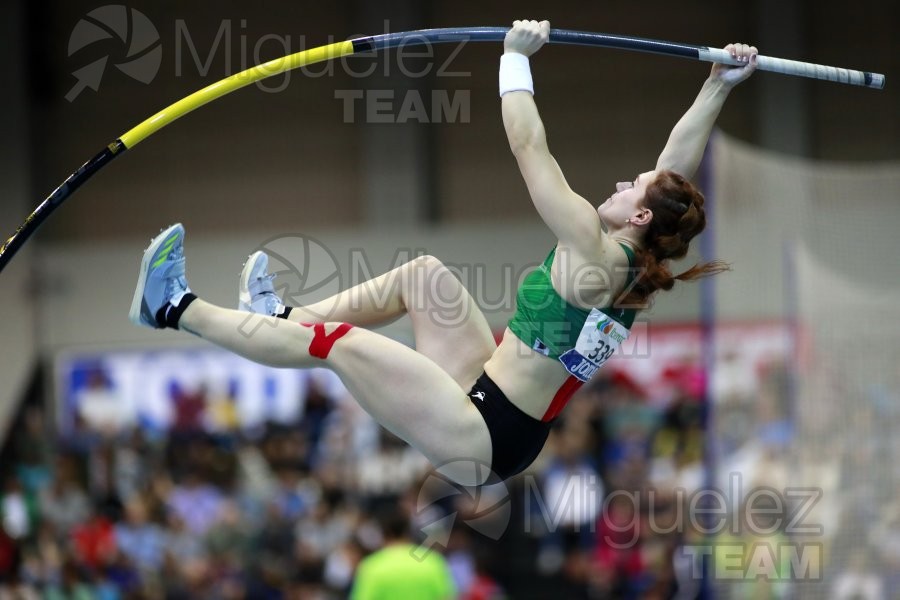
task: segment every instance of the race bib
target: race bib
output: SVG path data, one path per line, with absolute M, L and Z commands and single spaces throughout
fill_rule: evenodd
M 573 348 L 560 355 L 559 359 L 563 364 L 568 372 L 581 381 L 587 382 L 594 373 L 609 359 L 627 338 L 630 332 L 627 328 L 612 319 L 601 311 L 595 308 L 590 312 Z

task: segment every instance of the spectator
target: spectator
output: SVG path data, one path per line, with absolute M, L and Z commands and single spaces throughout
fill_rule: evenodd
M 590 549 L 593 544 L 596 526 L 596 517 L 600 511 L 604 495 L 604 488 L 597 471 L 586 453 L 588 433 L 584 426 L 571 426 L 567 424 L 555 436 L 557 456 L 550 460 L 544 475 L 543 488 L 543 504 L 538 504 L 537 509 L 542 513 L 536 516 L 548 521 L 548 533 L 543 538 L 538 559 L 538 568 L 544 573 L 555 573 L 567 559 L 577 559 L 581 553 Z
M 419 554 L 409 535 L 409 521 L 404 513 L 393 511 L 383 517 L 381 524 L 385 543 L 383 548 L 364 559 L 358 567 L 350 598 L 354 600 L 367 600 L 407 598 L 444 600 L 454 597 L 455 591 L 449 568 L 444 558 L 437 552 L 423 550 L 424 558 Z
M 68 531 L 82 523 L 90 516 L 91 508 L 90 500 L 85 492 L 76 481 L 68 459 L 60 459 L 57 464 L 55 475 L 48 486 L 44 487 L 39 493 L 39 507 L 42 517 L 50 522 L 59 531 Z
M 82 523 L 72 528 L 70 534 L 75 557 L 80 563 L 94 570 L 99 570 L 115 559 L 116 549 L 116 543 L 113 523 L 107 516 L 97 513 L 93 513 Z
M 168 500 L 168 506 L 182 521 L 191 533 L 202 537 L 218 517 L 222 501 L 222 494 L 216 488 L 202 480 L 196 469 L 192 469 L 186 475 L 182 484 L 174 486 Z
M 45 600 L 94 600 L 95 596 L 94 592 L 85 579 L 84 574 L 80 572 L 75 563 L 69 561 L 64 564 L 62 574 L 62 580 L 57 584 L 52 584 L 46 587 L 44 591 L 44 596 Z
M 610 496 L 601 517 L 598 528 L 598 541 L 594 555 L 594 568 L 597 574 L 593 579 L 593 586 L 596 592 L 604 596 L 614 596 L 626 593 L 632 584 L 640 579 L 645 570 L 640 544 L 641 540 L 638 509 L 639 505 L 639 497 L 635 494 L 625 494 L 620 492 Z
M 166 537 L 161 527 L 149 520 L 145 503 L 140 497 L 134 497 L 126 504 L 125 511 L 126 519 L 124 523 L 120 523 L 115 526 L 115 538 L 118 548 L 134 565 L 140 572 L 155 573 L 163 566 L 166 541 Z
M 0 515 L 2 515 L 2 528 L 6 535 L 13 539 L 20 539 L 25 537 L 31 532 L 31 521 L 26 500 L 19 481 L 15 476 L 6 478 L 4 493 L 0 502 Z
M 242 520 L 240 511 L 236 503 L 230 499 L 223 502 L 218 519 L 207 535 L 206 540 L 206 548 L 213 561 L 223 568 L 231 566 L 235 563 L 239 564 L 248 561 L 252 540 L 245 524 Z
M 872 568 L 870 559 L 864 551 L 855 551 L 851 557 L 847 569 L 837 575 L 835 579 L 830 600 L 879 600 L 886 597 L 882 580 Z

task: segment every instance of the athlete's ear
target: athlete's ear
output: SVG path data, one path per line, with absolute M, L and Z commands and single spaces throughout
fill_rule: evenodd
M 652 221 L 653 215 L 652 210 L 645 208 L 638 211 L 630 220 L 631 223 L 636 226 L 644 226 L 648 225 Z

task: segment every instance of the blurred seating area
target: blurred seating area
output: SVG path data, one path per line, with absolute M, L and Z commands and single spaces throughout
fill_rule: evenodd
M 698 394 L 706 387 L 701 369 L 687 364 L 665 375 L 674 382 L 667 400 L 651 399 L 632 378 L 612 371 L 584 386 L 558 421 L 544 452 L 529 470 L 490 492 L 428 495 L 425 483 L 436 476 L 422 456 L 376 425 L 347 394 L 334 394 L 311 378 L 302 411 L 292 423 L 269 423 L 243 431 L 229 418 L 205 413 L 215 404 L 195 395 L 177 425 L 165 433 L 115 418 L 99 429 L 82 421 L 74 435 L 62 436 L 39 401 L 25 404 L 3 454 L 2 527 L 0 534 L 0 598 L 270 598 L 325 599 L 351 597 L 358 564 L 384 545 L 380 517 L 400 508 L 408 520 L 409 539 L 442 554 L 459 598 L 697 598 L 717 592 L 703 586 L 702 573 L 711 560 L 696 549 L 712 542 L 766 544 L 773 548 L 792 539 L 782 526 L 756 537 L 746 525 L 746 493 L 730 501 L 729 518 L 741 526 L 704 537 L 694 498 L 711 480 L 705 465 L 716 459 L 719 467 L 751 477 L 743 484 L 781 490 L 790 484 L 788 453 L 794 435 L 785 423 L 784 371 L 772 368 L 748 394 L 736 393 L 719 403 L 715 441 L 708 438 L 707 410 Z M 886 586 L 896 584 L 900 509 L 891 514 L 868 516 L 881 526 L 868 551 L 842 552 L 825 547 L 823 570 L 857 597 L 884 597 Z M 787 582 L 747 581 L 741 586 L 718 590 L 715 597 L 794 597 Z M 858 510 L 833 506 L 826 497 L 807 520 L 840 527 L 841 519 L 858 518 Z M 449 529 L 435 538 L 433 524 L 449 516 Z M 852 463 L 836 477 L 852 478 Z M 752 461 L 754 469 L 741 471 L 740 460 Z

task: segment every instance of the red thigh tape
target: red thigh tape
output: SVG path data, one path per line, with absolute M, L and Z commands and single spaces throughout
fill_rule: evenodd
M 336 341 L 345 335 L 353 326 L 346 323 L 342 323 L 330 334 L 326 335 L 324 324 L 318 323 L 314 325 L 306 323 L 300 323 L 306 327 L 312 327 L 314 332 L 314 336 L 310 344 L 309 351 L 311 356 L 322 359 L 326 359 Z

